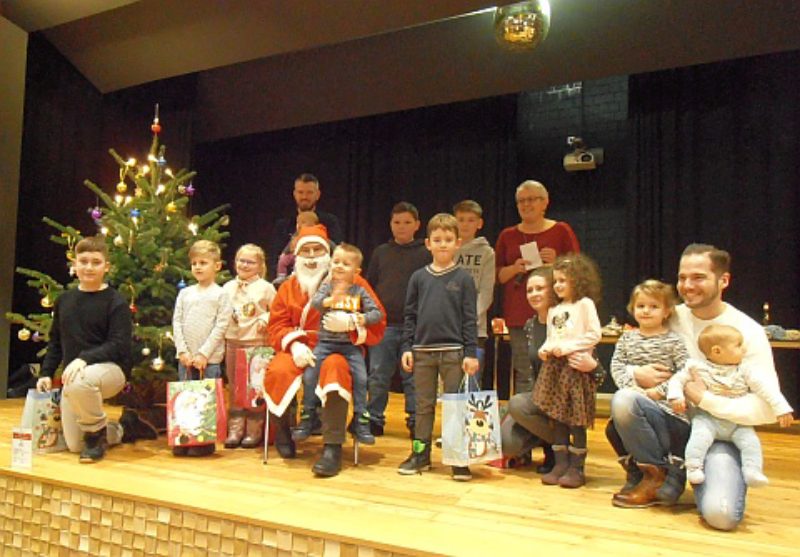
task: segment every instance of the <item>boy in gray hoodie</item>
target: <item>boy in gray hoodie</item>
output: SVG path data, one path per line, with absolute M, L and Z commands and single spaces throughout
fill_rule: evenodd
M 490 243 L 482 236 L 477 236 L 478 231 L 483 227 L 482 208 L 475 200 L 465 200 L 456 204 L 453 209 L 457 222 L 460 236 L 462 243 L 456 255 L 456 263 L 470 273 L 474 280 L 477 294 L 478 334 L 478 345 L 482 353 L 488 337 L 487 324 L 487 314 L 493 300 L 495 280 L 495 253 Z M 481 370 L 475 377 L 479 388 L 483 367 L 483 359 L 481 355 Z

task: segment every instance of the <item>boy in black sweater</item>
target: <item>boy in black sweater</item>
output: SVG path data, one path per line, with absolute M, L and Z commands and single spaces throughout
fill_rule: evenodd
M 396 372 L 400 371 L 405 402 L 406 424 L 413 440 L 414 434 L 415 393 L 413 376 L 400 368 L 402 345 L 405 300 L 408 283 L 413 273 L 431 262 L 431 254 L 426 248 L 423 241 L 414 237 L 420 226 L 419 213 L 413 204 L 399 201 L 391 210 L 390 225 L 393 239 L 379 246 L 373 251 L 365 277 L 375 291 L 386 311 L 387 326 L 381 342 L 369 348 L 369 365 L 368 382 L 370 426 L 372 434 L 378 436 L 383 435 L 386 409 L 391 382 Z
M 47 350 L 36 389 L 42 392 L 52 389 L 52 378 L 60 364 L 65 363 L 61 378 L 63 386 L 61 409 L 62 425 L 67 446 L 71 452 L 80 452 L 80 461 L 86 463 L 97 462 L 104 457 L 107 446 L 121 441 L 122 432 L 120 425 L 108 423 L 102 401 L 117 394 L 125 386 L 131 365 L 132 318 L 127 301 L 103 280 L 109 268 L 108 255 L 105 239 L 101 236 L 83 238 L 76 246 L 74 267 L 79 281 L 78 287 L 64 292 L 56 301 Z
M 402 364 L 404 369 L 414 375 L 416 395 L 416 415 L 415 434 L 411 454 L 398 468 L 399 474 L 408 475 L 430 469 L 430 443 L 433 428 L 437 386 L 437 374 L 442 376 L 445 393 L 454 393 L 458 391 L 464 377 L 462 371 L 471 376 L 478 372 L 476 294 L 474 282 L 469 273 L 455 263 L 455 255 L 460 245 L 457 221 L 453 215 L 441 213 L 432 217 L 428 224 L 425 245 L 432 254 L 433 263 L 415 272 L 410 279 L 406 296 Z M 452 479 L 459 481 L 471 480 L 470 468 L 453 466 Z

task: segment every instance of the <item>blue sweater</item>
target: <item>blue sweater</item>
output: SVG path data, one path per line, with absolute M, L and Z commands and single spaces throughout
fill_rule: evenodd
M 474 282 L 470 274 L 462 268 L 454 266 L 442 272 L 437 272 L 429 265 L 416 271 L 411 277 L 407 291 L 404 315 L 404 328 L 403 351 L 418 350 L 442 350 L 463 348 L 465 357 L 476 357 L 477 338 L 476 292 Z

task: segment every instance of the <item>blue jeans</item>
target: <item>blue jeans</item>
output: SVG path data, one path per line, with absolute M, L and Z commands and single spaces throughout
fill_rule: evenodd
M 668 465 L 670 455 L 683 456 L 688 435 L 688 426 L 667 413 L 656 403 L 643 394 L 631 389 L 621 389 L 614 394 L 611 405 L 611 413 L 614 425 L 627 451 L 639 462 L 664 466 Z M 733 530 L 743 518 L 745 506 L 746 486 L 742 473 L 739 451 L 732 444 L 725 442 L 715 442 L 708 451 L 704 464 L 706 481 L 694 487 L 696 505 L 703 518 L 711 527 L 722 530 Z M 686 434 L 680 432 L 685 427 Z
M 313 350 L 316 358 L 316 365 L 307 367 L 303 373 L 303 383 L 304 387 L 303 400 L 303 414 L 310 414 L 312 409 L 316 408 L 319 404 L 315 391 L 319 380 L 321 366 L 328 356 L 335 353 L 341 354 L 347 360 L 352 380 L 352 391 L 354 411 L 354 416 L 362 416 L 366 410 L 366 401 L 367 381 L 366 366 L 361 347 L 348 343 L 340 343 L 319 341 Z
M 220 364 L 216 363 L 217 364 L 208 364 L 204 373 L 204 378 L 214 379 L 222 377 L 222 370 Z M 189 379 L 199 379 L 199 374 L 197 370 L 193 368 L 191 370 L 191 377 L 190 377 L 187 369 L 183 364 L 179 363 L 178 366 L 178 376 L 180 381 L 185 381 Z
M 392 378 L 396 371 L 400 370 L 405 401 L 405 412 L 410 420 L 415 416 L 415 391 L 413 374 L 403 371 L 400 367 L 403 326 L 389 325 L 386 329 L 382 341 L 378 344 L 369 348 L 370 365 L 368 382 L 369 398 L 368 410 L 372 421 L 382 426 L 385 424 L 385 411 Z

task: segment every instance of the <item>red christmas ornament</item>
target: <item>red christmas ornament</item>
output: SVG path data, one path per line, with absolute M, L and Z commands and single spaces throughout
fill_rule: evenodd
M 129 308 L 132 314 L 136 314 L 138 310 L 137 306 L 136 305 L 132 303 L 133 304 L 130 304 Z
M 156 134 L 160 133 L 161 129 L 161 125 L 156 122 L 151 125 L 151 130 Z

